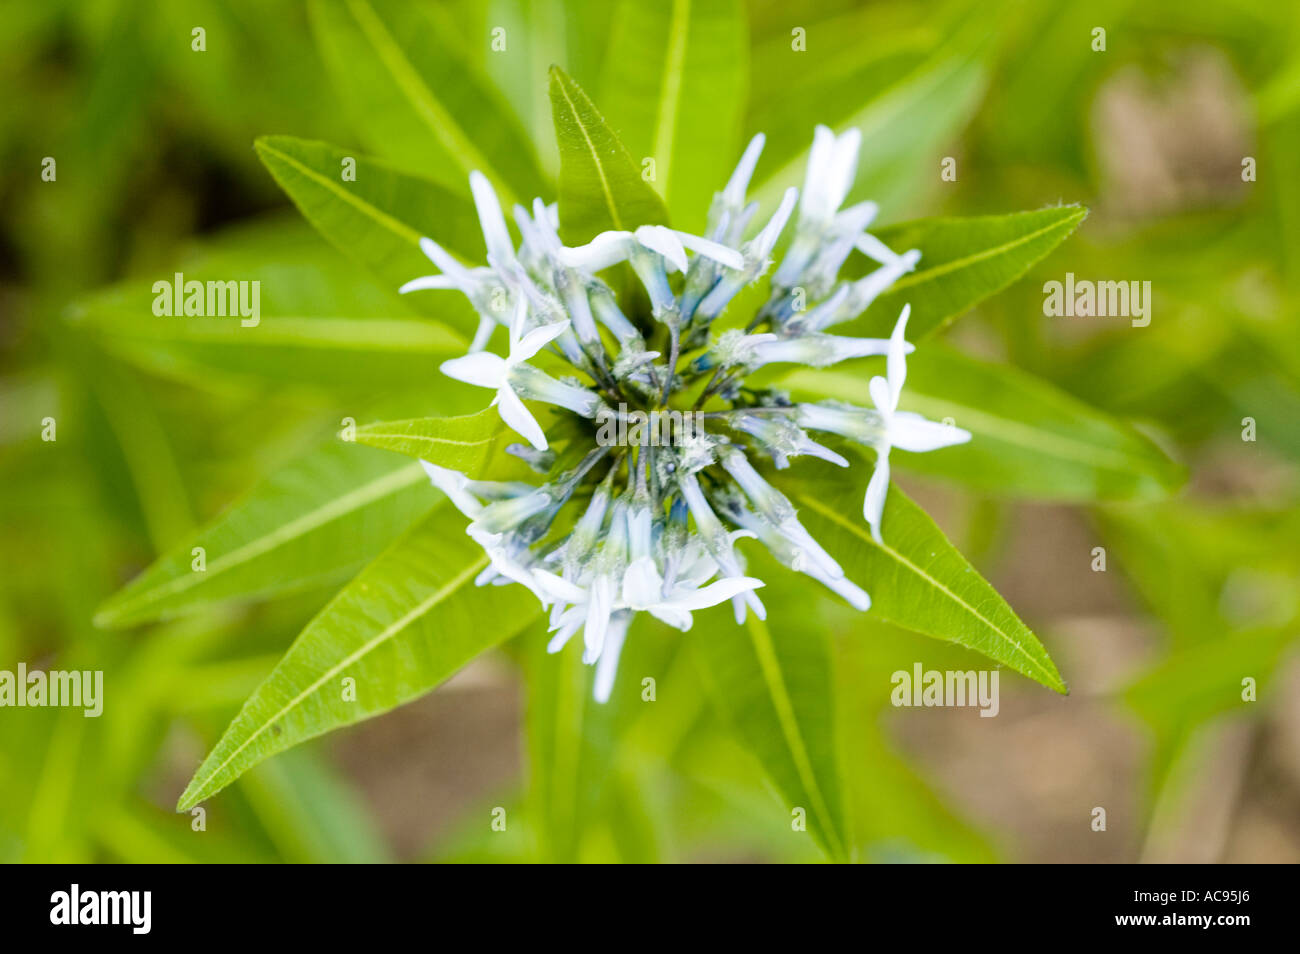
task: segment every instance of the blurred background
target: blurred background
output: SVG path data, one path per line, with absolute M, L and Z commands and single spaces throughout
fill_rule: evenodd
M 1017 365 L 1142 428 L 1190 468 L 1189 484 L 1169 501 L 1087 508 L 977 496 L 903 474 L 899 480 L 1037 633 L 1073 688 L 1065 699 L 1008 674 L 996 720 L 971 710 L 890 708 L 888 674 L 899 668 L 979 668 L 974 655 L 829 608 L 844 669 L 850 703 L 855 773 L 867 778 L 863 856 L 875 861 L 1300 861 L 1300 480 L 1300 175 L 1300 6 L 1286 0 L 943 3 L 749 0 L 751 83 L 745 127 L 805 141 L 814 122 L 862 124 L 883 220 L 996 213 L 1081 201 L 1093 211 L 1081 229 L 1025 278 L 960 320 L 946 335 L 968 351 Z M 107 331 L 94 306 L 115 282 L 153 280 L 239 240 L 359 288 L 369 281 L 309 230 L 254 156 L 253 138 L 279 132 L 373 151 L 314 41 L 305 5 L 291 0 L 8 0 L 0 5 L 0 170 L 0 665 L 105 670 L 108 704 L 98 720 L 63 709 L 0 709 L 0 859 L 7 861 L 223 861 L 516 860 L 531 856 L 527 824 L 491 833 L 491 808 L 518 806 L 529 777 L 518 663 L 541 633 L 479 660 L 424 700 L 269 760 L 207 805 L 206 831 L 171 810 L 182 787 L 239 706 L 341 579 L 284 598 L 136 629 L 96 630 L 91 617 L 108 595 L 285 461 L 384 401 L 418 408 L 418 376 L 397 386 L 347 369 L 297 374 L 286 359 Z M 798 861 L 819 857 L 764 788 L 758 769 L 701 702 L 624 744 L 608 768 L 615 794 L 593 812 L 582 858 L 681 861 Z M 544 79 L 548 63 L 560 62 L 597 100 L 613 4 L 575 0 L 432 3 L 473 63 L 505 91 L 551 172 L 556 165 Z M 1077 277 L 1153 282 L 1151 325 L 1044 317 L 1042 284 Z M 1258 702 L 1222 690 L 1225 671 L 1258 680 Z M 495 26 L 526 40 L 507 58 L 488 54 Z M 791 30 L 805 28 L 809 53 L 791 58 Z M 1092 831 L 1093 808 L 1106 808 L 1107 831 Z M 191 49 L 193 28 L 206 30 L 206 51 Z M 58 162 L 54 182 L 41 178 L 46 156 Z M 940 178 L 944 158 L 955 159 L 955 181 Z

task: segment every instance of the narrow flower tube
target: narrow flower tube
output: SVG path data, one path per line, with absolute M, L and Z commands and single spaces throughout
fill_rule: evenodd
M 804 193 L 794 239 L 773 279 L 773 285 L 789 289 L 799 284 L 806 268 L 822 247 L 836 211 L 843 202 L 852 184 L 856 170 L 860 133 L 855 128 L 838 137 L 827 127 L 820 125 L 815 128 L 814 139 L 805 174 Z
M 623 347 L 635 341 L 641 341 L 641 334 L 623 313 L 610 289 L 602 283 L 594 283 L 588 286 L 589 300 L 596 319 L 614 335 Z
M 874 445 L 885 433 L 885 425 L 880 412 L 839 403 L 824 402 L 799 404 L 795 408 L 795 421 L 801 426 L 810 430 L 836 434 L 867 445 Z
M 743 453 L 729 448 L 722 456 L 722 465 L 750 499 L 758 513 L 772 523 L 780 534 L 831 578 L 841 578 L 844 574 L 840 565 L 811 536 L 797 519 L 794 507 L 786 497 L 768 483 L 753 467 Z
M 723 577 L 738 578 L 744 575 L 733 550 L 736 535 L 747 535 L 747 531 L 739 531 L 735 534 L 728 534 L 708 504 L 693 473 L 679 476 L 679 484 L 682 496 L 695 522 L 703 543 L 716 561 Z M 751 590 L 732 598 L 736 622 L 743 623 L 747 605 L 761 619 L 766 619 L 766 610 L 756 595 Z
M 792 213 L 799 194 L 795 187 L 787 189 L 778 208 L 764 228 L 743 248 L 744 268 L 727 271 L 701 302 L 697 310 L 703 316 L 711 320 L 719 314 L 743 288 L 763 274 L 770 264 L 769 256 Z
M 728 422 L 731 426 L 756 438 L 772 457 L 777 469 L 788 469 L 790 457 L 802 455 L 815 456 L 841 467 L 848 467 L 849 463 L 843 456 L 812 440 L 801 427 L 787 416 L 759 413 L 741 413 L 730 416 Z
M 822 334 L 808 334 L 800 337 L 781 339 L 768 339 L 757 342 L 750 351 L 752 357 L 744 363 L 751 369 L 774 363 L 795 363 L 818 367 L 824 367 L 848 359 L 887 354 L 889 339 L 859 338 Z
M 510 368 L 507 380 L 514 391 L 524 400 L 534 400 L 563 407 L 585 418 L 594 418 L 601 403 L 599 396 L 586 389 L 559 381 L 539 369 L 527 364 L 516 364 Z
M 610 619 L 615 609 L 615 600 L 619 591 L 627 561 L 627 539 L 626 504 L 621 500 L 615 503 L 611 516 L 609 534 L 602 542 L 593 565 L 593 577 L 589 587 L 586 616 L 583 630 L 584 648 L 584 662 L 593 663 L 601 656 Z
M 811 312 L 804 326 L 809 331 L 820 331 L 835 324 L 858 317 L 869 307 L 881 293 L 890 288 L 897 279 L 914 268 L 920 257 L 920 251 L 911 250 L 897 257 L 895 261 L 881 266 L 865 277 L 846 286 L 847 291 L 834 306 L 820 311 L 817 320 L 813 322 Z
M 866 591 L 843 575 L 832 575 L 822 562 L 810 558 L 808 550 L 801 546 L 763 515 L 750 511 L 741 504 L 730 508 L 727 512 L 738 524 L 751 531 L 779 562 L 793 570 L 808 576 L 839 595 L 858 610 L 865 611 L 871 606 L 871 600 Z
M 502 533 L 517 527 L 529 518 L 542 512 L 552 505 L 553 501 L 552 495 L 543 487 L 515 498 L 493 502 L 482 509 L 472 525 L 488 533 Z

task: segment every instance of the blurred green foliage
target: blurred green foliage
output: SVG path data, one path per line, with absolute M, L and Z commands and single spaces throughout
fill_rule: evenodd
M 422 303 L 398 299 L 308 231 L 254 153 L 254 139 L 273 133 L 338 143 L 386 157 L 394 183 L 411 174 L 462 190 L 456 139 L 435 143 L 398 110 L 371 106 L 369 67 L 344 30 L 321 30 L 344 6 L 277 1 L 9 0 L 0 45 L 8 104 L 0 114 L 1 501 L 0 664 L 106 670 L 108 704 L 98 720 L 74 710 L 0 710 L 0 859 L 8 861 L 373 861 L 392 856 L 382 821 L 318 742 L 260 764 L 208 807 L 204 833 L 171 809 L 193 767 L 327 595 L 417 513 L 394 504 L 375 519 L 353 565 L 321 566 L 274 602 L 235 605 L 137 630 L 95 629 L 95 609 L 134 575 L 253 486 L 331 435 L 342 420 L 427 414 L 438 336 L 411 331 L 405 373 L 395 377 L 377 326 L 338 329 L 362 344 L 345 357 L 294 339 L 248 346 L 212 336 L 129 334 L 149 313 L 131 289 L 174 272 L 275 276 L 275 314 L 332 314 L 419 326 Z M 743 134 L 766 131 L 773 190 L 797 180 L 811 125 L 856 123 L 875 161 L 850 198 L 876 198 L 889 222 L 929 215 L 982 215 L 1079 201 L 1094 212 L 1072 241 L 948 333 L 949 339 L 1044 377 L 1078 398 L 1128 420 L 1189 467 L 1191 484 L 1167 503 L 1107 505 L 1089 511 L 1099 541 L 1163 636 L 1156 658 L 1104 704 L 1145 724 L 1154 742 L 1141 799 L 1152 806 L 1201 727 L 1242 707 L 1240 674 L 1259 679 L 1260 708 L 1300 626 L 1300 553 L 1296 469 L 1300 461 L 1300 205 L 1300 7 L 1282 1 L 857 3 L 750 0 L 736 53 L 751 63 L 747 96 L 718 76 L 718 95 Z M 698 629 L 686 641 L 674 635 L 629 642 L 625 670 L 674 673 L 674 694 L 654 711 L 592 705 L 573 658 L 543 660 L 535 628 L 509 644 L 503 656 L 525 673 L 549 663 L 528 703 L 530 784 L 486 795 L 428 857 L 438 860 L 747 858 L 815 861 L 815 845 L 789 836 L 789 820 L 706 699 Z M 525 192 L 541 191 L 558 169 L 545 68 L 562 63 L 618 124 L 621 115 L 600 99 L 603 78 L 626 71 L 640 31 L 599 0 L 469 0 L 434 4 L 424 24 L 461 58 L 445 64 L 458 111 L 504 110 L 515 133 L 486 153 Z M 1004 833 L 977 829 L 936 795 L 890 734 L 887 673 L 912 666 L 918 639 L 819 599 L 798 609 L 833 639 L 848 806 L 824 805 L 826 817 L 852 817 L 859 856 L 876 861 L 1013 858 Z M 1064 274 L 1153 282 L 1156 302 L 1151 327 L 1043 317 L 1042 283 Z M 993 525 L 951 533 L 979 566 L 997 566 L 998 524 L 1017 510 L 968 496 Z M 717 171 L 688 169 L 666 195 L 671 209 L 698 207 Z M 978 665 L 965 649 L 925 644 L 929 667 Z M 492 804 L 526 820 L 499 837 L 484 822 Z M 489 43 L 498 26 L 515 46 L 496 56 Z M 957 181 L 940 179 L 942 158 L 956 158 Z M 807 54 L 791 51 L 793 29 L 806 30 Z M 1241 181 L 1242 158 L 1256 159 L 1257 179 Z M 41 180 L 43 158 L 57 160 L 57 180 Z M 57 441 L 42 441 L 43 418 L 56 420 Z M 206 30 L 206 51 L 190 48 L 193 28 Z M 1094 27 L 1106 29 L 1106 52 L 1092 49 Z M 1243 418 L 1253 419 L 1257 441 L 1242 441 Z M 1035 626 L 1053 649 L 1051 618 Z M 367 365 L 366 341 L 386 360 Z

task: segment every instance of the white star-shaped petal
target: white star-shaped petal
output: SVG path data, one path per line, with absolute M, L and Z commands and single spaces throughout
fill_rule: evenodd
M 864 515 L 877 542 L 883 542 L 880 528 L 890 477 L 889 455 L 891 447 L 912 451 L 926 451 L 970 441 L 971 434 L 961 428 L 931 421 L 913 412 L 901 412 L 897 409 L 906 374 L 906 357 L 907 345 L 904 336 L 910 309 L 908 305 L 903 308 L 890 339 L 886 355 L 886 377 L 874 376 L 868 384 L 872 400 L 882 419 L 885 433 L 876 445 L 877 460 L 864 497 Z
M 528 361 L 569 327 L 569 321 L 565 320 L 522 332 L 522 325 L 526 312 L 526 304 L 521 298 L 512 324 L 509 356 L 504 358 L 491 352 L 481 351 L 443 362 L 439 369 L 446 375 L 469 384 L 495 390 L 496 395 L 491 403 L 497 407 L 503 421 L 538 450 L 546 450 L 548 446 L 543 430 L 511 386 L 510 373 L 512 368 Z

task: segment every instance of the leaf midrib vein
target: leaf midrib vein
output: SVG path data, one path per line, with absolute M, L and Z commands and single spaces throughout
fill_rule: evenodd
M 824 827 L 828 838 L 833 841 L 833 853 L 843 854 L 843 847 L 840 836 L 816 778 L 780 668 L 765 622 L 756 619 L 747 624 L 757 657 L 784 735 L 802 783 L 814 802 L 814 808 L 825 821 Z
M 1074 209 L 1072 215 L 1057 220 L 1032 232 L 1023 235 L 999 245 L 947 262 L 900 277 L 888 290 L 889 294 L 930 281 L 945 274 L 972 266 L 981 261 L 1004 254 L 1049 232 L 1076 224 L 1076 220 L 1082 216 L 1082 210 Z
M 846 519 L 836 511 L 829 509 L 814 498 L 802 492 L 798 498 L 808 507 L 872 545 L 882 550 L 897 562 L 905 566 L 946 595 L 977 619 L 1024 658 L 1030 667 L 1046 677 L 1049 685 L 1059 685 L 1061 681 L 1059 676 L 1053 678 L 1047 669 L 1024 649 L 1020 642 L 1014 639 L 977 609 L 927 572 L 887 544 L 878 543 L 856 523 Z
M 212 784 L 233 760 L 268 729 L 337 674 L 350 666 L 425 614 L 468 579 L 475 576 L 489 564 L 488 558 L 484 554 L 432 594 L 325 672 L 286 704 L 273 716 L 266 720 L 218 766 L 207 775 L 207 779 L 191 799 L 185 799 L 190 804 L 196 803 L 204 798 Z
M 292 156 L 262 140 L 260 147 L 285 162 L 301 174 L 334 194 L 339 198 L 358 209 L 367 216 L 412 244 L 417 245 L 421 235 L 401 221 L 392 217 L 372 204 L 363 200 Z
M 677 117 L 680 107 L 683 66 L 689 29 L 691 0 L 674 0 L 669 27 L 669 33 L 661 87 L 662 91 L 660 99 L 653 154 L 658 157 L 661 183 L 664 193 L 668 193 Z
M 624 226 L 618 212 L 613 195 L 597 150 L 569 94 L 564 80 L 558 80 L 557 85 L 567 105 L 577 127 L 583 137 L 589 151 L 599 179 L 604 197 L 616 230 L 623 230 Z
M 1047 446 L 1055 449 L 1059 456 L 1087 464 L 1094 464 L 1122 474 L 1132 473 L 1137 457 L 1112 448 L 1076 440 L 1068 436 L 1045 430 L 1038 430 L 1020 421 L 976 410 L 966 405 L 957 405 L 939 398 L 914 392 L 911 398 L 912 406 L 932 409 L 930 416 L 951 416 L 957 418 L 956 414 L 943 415 L 941 410 L 958 411 L 963 422 L 983 422 L 983 428 L 975 427 L 979 432 L 1034 450 Z
M 184 343 L 238 344 L 242 346 L 289 347 L 296 345 L 315 350 L 364 350 L 377 353 L 408 350 L 414 347 L 424 347 L 434 354 L 445 348 L 459 348 L 465 340 L 451 329 L 439 323 L 416 318 L 395 320 L 299 315 L 264 316 L 257 328 L 218 327 L 209 329 L 189 321 L 174 334 L 150 334 L 151 326 L 141 325 L 144 334 L 133 335 L 137 340 Z M 233 322 L 235 316 L 216 320 Z M 302 334 L 305 328 L 313 333 Z
M 501 192 L 507 208 L 517 200 L 503 178 L 473 143 L 456 120 L 438 100 L 370 5 L 364 0 L 348 0 L 353 16 L 385 67 L 434 135 L 449 152 L 465 174 L 478 170 L 488 173 Z
M 361 438 L 378 438 L 396 441 L 405 441 L 424 442 L 435 445 L 451 445 L 463 447 L 490 447 L 497 439 L 497 434 L 489 438 L 472 440 L 460 440 L 449 438 L 368 430 L 358 431 L 357 436 L 360 443 L 369 443 Z
M 191 572 L 153 588 L 125 605 L 130 608 L 150 604 L 165 596 L 181 592 L 222 572 L 272 550 L 369 503 L 419 482 L 423 475 L 422 468 L 416 463 L 411 463 L 360 486 L 310 511 L 264 535 L 211 561 L 203 573 Z
M 969 428 L 976 433 L 1002 439 L 1007 443 L 1035 450 L 1041 449 L 1045 444 L 1055 448 L 1059 456 L 1087 464 L 1099 464 L 1098 458 L 1110 461 L 1109 469 L 1122 473 L 1131 473 L 1135 462 L 1141 460 L 1139 456 L 1100 445 L 1078 440 L 1067 435 L 1039 429 L 1008 417 L 979 410 L 963 403 L 957 403 L 915 390 L 903 398 L 904 410 L 930 410 L 927 416 L 940 418 L 950 416 L 964 427 L 973 422 L 983 422 L 983 427 L 974 426 Z M 819 372 L 817 377 L 827 381 L 838 380 L 859 387 L 860 381 L 841 372 Z M 803 379 L 803 372 L 795 372 L 784 380 L 796 382 Z

